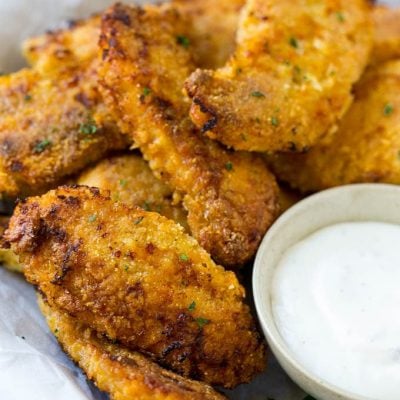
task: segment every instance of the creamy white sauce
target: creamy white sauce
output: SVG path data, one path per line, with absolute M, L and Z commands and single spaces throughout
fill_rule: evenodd
M 345 390 L 376 400 L 400 400 L 400 225 L 372 222 L 355 222 L 334 225 L 318 231 L 287 250 L 279 263 L 274 277 L 271 297 L 273 314 L 278 330 L 296 358 L 306 369 L 324 380 Z

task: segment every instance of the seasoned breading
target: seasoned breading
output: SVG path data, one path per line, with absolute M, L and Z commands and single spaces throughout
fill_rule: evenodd
M 209 68 L 214 69 L 223 66 L 235 49 L 235 38 L 240 12 L 246 0 L 220 0 L 216 2 L 215 0 L 172 0 L 172 4 L 176 7 L 188 22 L 190 28 L 188 31 L 188 37 L 190 41 L 190 46 L 195 47 L 194 58 L 196 65 L 201 68 Z
M 102 117 L 102 113 L 97 113 L 96 106 L 100 100 L 95 86 L 97 82 L 92 78 L 93 71 L 78 71 L 60 76 L 54 79 L 46 79 L 34 70 L 26 69 L 11 75 L 0 77 L 0 195 L 21 196 L 33 193 L 40 193 L 57 184 L 65 178 L 104 156 L 108 150 L 127 147 L 127 138 L 120 134 L 116 126 Z
M 23 266 L 19 262 L 18 257 L 12 250 L 4 248 L 0 248 L 0 264 L 10 270 L 14 272 L 23 272 Z M 9 220 L 10 218 L 7 216 L 0 216 L 0 241 L 4 232 L 8 226 Z
M 70 69 L 83 69 L 92 64 L 98 55 L 98 44 L 100 33 L 100 16 L 96 16 L 83 20 L 77 21 L 71 23 L 68 29 L 63 29 L 49 32 L 43 35 L 27 39 L 23 45 L 23 53 L 29 64 L 41 73 L 47 75 L 52 74 L 59 75 L 60 71 L 64 71 Z
M 40 307 L 47 320 L 49 326 L 66 352 L 83 370 L 89 379 L 93 380 L 99 389 L 109 393 L 112 400 L 221 400 L 225 398 L 205 384 L 189 380 L 160 367 L 149 359 L 138 353 L 127 349 L 119 345 L 114 344 L 68 315 L 52 308 L 39 297 L 39 303 Z
M 277 175 L 294 187 L 306 192 L 319 190 L 340 185 L 361 182 L 378 182 L 400 184 L 400 95 L 400 61 L 391 61 L 369 70 L 355 87 L 355 101 L 343 120 L 339 129 L 332 138 L 321 143 L 303 155 L 286 155 L 274 156 L 270 160 Z
M 161 181 L 155 177 L 148 165 L 139 154 L 124 154 L 105 159 L 93 167 L 85 171 L 78 179 L 78 184 L 99 188 L 105 190 L 110 190 L 112 199 L 116 199 L 128 205 L 134 205 L 139 206 L 148 211 L 155 211 L 166 217 L 180 223 L 187 231 L 187 213 L 180 204 L 174 204 L 173 199 L 173 191 Z
M 234 55 L 223 68 L 214 71 L 206 70 L 196 70 L 187 81 L 185 87 L 192 100 L 191 118 L 204 134 L 238 150 L 244 150 L 268 152 L 275 151 L 301 151 L 318 142 L 323 136 L 332 131 L 351 103 L 351 88 L 361 75 L 368 60 L 372 40 L 370 11 L 367 0 L 320 0 L 316 1 L 284 0 L 248 0 L 244 8 L 238 30 L 237 47 Z
M 394 8 L 382 6 L 376 6 L 373 11 L 374 31 L 374 44 L 372 54 L 372 63 L 377 64 L 391 59 L 400 58 L 400 8 Z
M 63 187 L 39 197 L 33 197 L 18 205 L 4 236 L 24 265 L 26 278 L 44 294 L 49 304 L 76 317 L 93 329 L 132 349 L 151 354 L 156 361 L 180 374 L 229 388 L 248 381 L 258 372 L 264 369 L 265 357 L 264 346 L 256 329 L 248 307 L 243 301 L 245 294 L 235 275 L 214 264 L 207 252 L 200 247 L 195 239 L 185 234 L 181 226 L 159 215 L 113 201 L 94 188 L 80 187 Z
M 255 155 L 229 152 L 214 142 L 199 136 L 188 117 L 188 103 L 182 92 L 183 82 L 193 69 L 188 46 L 180 32 L 185 32 L 186 23 L 176 11 L 167 6 L 139 8 L 117 5 L 107 12 L 103 19 L 101 46 L 104 52 L 104 62 L 100 71 L 104 91 L 103 96 L 119 125 L 121 131 L 131 135 L 154 172 L 183 198 L 183 203 L 188 212 L 188 223 L 193 235 L 218 263 L 228 267 L 243 265 L 253 257 L 263 235 L 275 218 L 277 211 L 277 187 L 274 179 L 261 158 Z

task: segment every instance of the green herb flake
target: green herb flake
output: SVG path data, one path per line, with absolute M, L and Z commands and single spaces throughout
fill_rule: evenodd
M 210 320 L 200 317 L 198 318 L 195 319 L 195 320 L 200 328 L 202 328 L 206 325 L 210 323 Z
M 291 37 L 289 40 L 289 44 L 294 48 L 298 49 L 299 48 L 299 44 L 297 39 L 295 37 Z
M 258 91 L 253 91 L 251 94 L 252 97 L 259 98 L 265 98 L 265 96 L 262 92 Z
M 151 89 L 147 87 L 146 86 L 143 90 L 143 96 L 147 96 L 151 93 Z
M 21 336 L 21 339 L 26 340 L 25 336 Z
M 247 141 L 247 138 L 244 134 L 240 134 L 240 136 L 243 141 Z
M 277 117 L 273 116 L 272 118 L 271 116 L 270 122 L 272 126 L 277 127 L 279 126 L 279 119 Z
M 24 100 L 27 102 L 28 102 L 32 100 L 32 96 L 29 94 L 27 94 L 24 96 Z
M 185 262 L 189 261 L 189 258 L 187 254 L 183 253 L 182 252 L 179 256 L 179 258 L 180 260 Z
M 127 180 L 125 179 L 120 179 L 119 181 L 119 185 L 122 187 L 126 187 L 127 183 Z
M 85 123 L 80 125 L 79 130 L 79 132 L 85 135 L 93 135 L 98 131 L 98 127 L 96 125 L 93 121 L 89 121 L 91 122 Z
M 140 218 L 139 216 L 136 220 L 135 218 L 134 225 L 138 225 L 143 221 L 144 217 L 142 215 Z
M 92 216 L 91 214 L 88 218 L 88 221 L 91 222 L 91 223 L 96 221 L 97 217 L 94 213 Z
M 34 148 L 34 153 L 38 154 L 42 153 L 45 149 L 51 145 L 53 143 L 48 139 L 44 139 L 36 144 Z
M 127 273 L 129 269 L 129 265 L 125 264 L 124 267 L 124 269 Z
M 56 336 L 59 332 L 59 330 L 57 327 L 54 331 L 54 333 Z
M 188 48 L 190 45 L 190 41 L 186 36 L 182 35 L 178 35 L 176 39 L 177 39 L 177 43 L 185 48 Z
M 233 163 L 229 161 L 229 163 L 228 161 L 225 165 L 225 169 L 228 171 L 232 171 L 233 169 Z
M 345 22 L 345 17 L 343 13 L 344 12 L 339 11 L 337 12 L 336 13 L 336 17 L 338 21 L 342 23 Z
M 194 301 L 189 305 L 188 309 L 191 313 L 192 312 L 195 310 L 196 306 L 196 302 Z
M 143 204 L 142 208 L 146 211 L 151 211 L 151 207 L 150 202 L 146 201 Z
M 384 106 L 384 111 L 383 111 L 385 116 L 388 116 L 392 114 L 394 110 L 394 108 L 392 104 L 388 103 Z

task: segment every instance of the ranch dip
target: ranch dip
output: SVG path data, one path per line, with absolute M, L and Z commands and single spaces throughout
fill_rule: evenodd
M 276 269 L 272 287 L 272 310 L 278 330 L 290 349 L 295 359 L 314 375 L 344 390 L 376 400 L 400 400 L 400 226 L 391 224 L 374 222 L 352 222 L 333 225 L 318 231 L 288 249 L 283 255 Z

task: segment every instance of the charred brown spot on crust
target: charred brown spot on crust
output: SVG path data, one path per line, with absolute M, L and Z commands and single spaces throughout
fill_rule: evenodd
M 163 358 L 164 358 L 169 354 L 175 350 L 177 349 L 181 349 L 182 347 L 182 343 L 178 341 L 174 341 L 165 348 L 163 349 L 162 354 L 161 352 Z
M 58 271 L 51 282 L 51 283 L 56 285 L 60 285 L 73 265 L 76 261 L 77 253 L 83 241 L 79 239 L 79 240 L 72 244 L 68 245 L 66 252 L 62 261 L 60 271 Z
M 137 282 L 132 286 L 128 286 L 127 290 L 127 294 L 134 294 L 134 297 L 137 298 L 143 296 L 144 296 L 144 290 L 142 285 L 141 282 Z
M 155 245 L 152 243 L 148 243 L 146 246 L 146 251 L 150 254 L 154 254 L 155 249 L 156 249 Z
M 203 125 L 200 132 L 205 133 L 213 129 L 218 123 L 218 118 L 216 114 L 212 109 L 205 105 L 203 101 L 198 97 L 194 97 L 193 99 L 193 103 L 199 107 L 200 111 L 204 114 L 210 115 L 212 117 L 206 121 Z
M 116 4 L 112 11 L 109 15 L 109 17 L 113 19 L 121 22 L 125 25 L 129 27 L 131 25 L 131 21 L 130 16 L 126 13 L 125 8 L 120 3 Z
M 94 105 L 92 101 L 85 93 L 81 92 L 80 91 L 75 97 L 76 100 L 87 108 L 91 108 Z
M 22 162 L 17 160 L 15 160 L 11 162 L 10 169 L 11 172 L 21 172 L 24 168 L 24 166 Z

